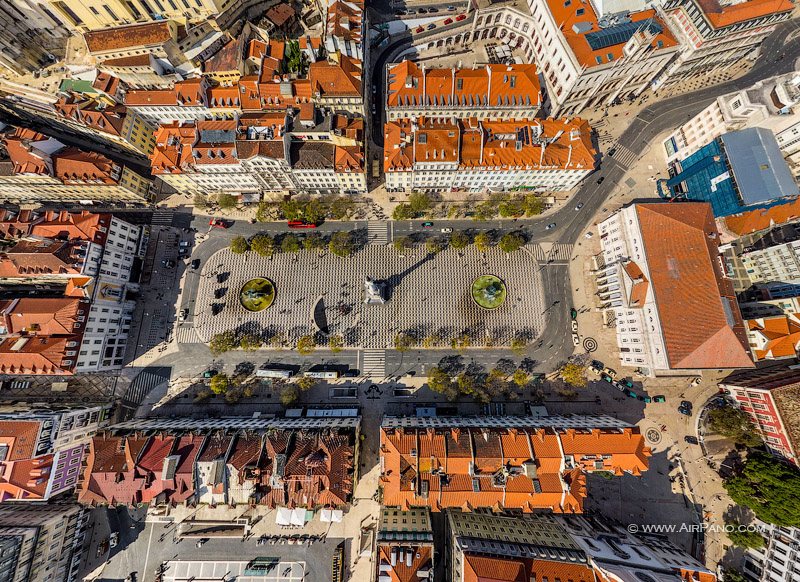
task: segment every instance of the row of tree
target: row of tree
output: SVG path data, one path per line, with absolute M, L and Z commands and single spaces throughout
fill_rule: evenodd
M 286 234 L 280 237 L 274 237 L 268 234 L 257 234 L 249 240 L 241 236 L 234 237 L 230 243 L 230 251 L 236 254 L 244 254 L 251 251 L 262 256 L 271 257 L 277 252 L 296 253 L 303 249 L 310 251 L 318 251 L 326 248 L 334 255 L 344 257 L 352 255 L 355 251 L 355 242 L 351 234 L 345 231 L 336 231 L 327 240 L 317 233 L 311 233 L 301 239 L 293 234 Z
M 495 243 L 491 235 L 485 232 L 477 233 L 474 237 L 465 231 L 455 231 L 447 237 L 436 237 L 425 239 L 426 250 L 434 255 L 448 247 L 458 250 L 464 249 L 472 243 L 479 252 L 485 252 Z M 514 252 L 524 245 L 526 241 L 525 236 L 519 232 L 511 232 L 503 235 L 497 242 L 497 247 L 507 253 Z M 401 253 L 414 246 L 414 240 L 408 236 L 396 238 L 392 243 L 395 250 Z
M 315 224 L 319 224 L 326 219 L 346 220 L 352 216 L 355 210 L 355 203 L 352 197 L 342 197 L 330 196 L 310 198 L 311 197 L 302 196 L 279 202 L 271 202 L 267 201 L 260 203 L 256 216 L 258 221 L 265 222 L 277 220 L 298 221 Z
M 506 218 L 532 217 L 541 214 L 544 209 L 544 203 L 541 197 L 533 193 L 529 193 L 521 196 L 513 196 L 506 194 L 496 193 L 491 195 L 488 200 L 475 204 L 471 204 L 468 213 L 475 220 L 488 220 L 500 216 Z M 407 220 L 430 216 L 437 205 L 437 201 L 431 194 L 423 193 L 411 193 L 407 202 L 399 204 L 393 212 L 393 219 L 398 220 Z

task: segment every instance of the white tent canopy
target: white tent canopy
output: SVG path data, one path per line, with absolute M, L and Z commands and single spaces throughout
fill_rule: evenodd
M 321 522 L 333 522 L 337 523 L 342 521 L 343 516 L 343 512 L 340 510 L 336 510 L 324 509 L 321 511 L 320 518 Z
M 292 524 L 292 510 L 287 508 L 278 508 L 276 515 L 276 523 L 279 525 L 283 525 L 287 526 Z
M 290 516 L 291 525 L 299 526 L 303 526 L 305 523 L 305 509 L 295 509 L 291 511 L 291 518 Z

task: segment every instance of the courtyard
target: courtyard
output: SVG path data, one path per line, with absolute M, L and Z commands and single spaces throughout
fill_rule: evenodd
M 238 256 L 227 249 L 219 250 L 207 260 L 200 274 L 193 317 L 195 329 L 201 341 L 207 344 L 215 334 L 233 330 L 260 335 L 267 343 L 279 337 L 283 345 L 292 346 L 302 336 L 315 333 L 319 340 L 327 336 L 340 336 L 346 348 L 384 349 L 393 346 L 397 335 L 403 334 L 429 347 L 448 347 L 454 338 L 468 338 L 461 346 L 509 345 L 514 338 L 521 337 L 530 342 L 541 334 L 546 314 L 539 265 L 526 247 L 509 255 L 493 247 L 482 253 L 471 247 L 460 251 L 449 249 L 430 255 L 421 248 L 407 249 L 402 256 L 388 246 L 368 245 L 347 259 L 308 251 L 277 254 L 271 258 L 251 252 Z M 472 298 L 472 287 L 476 279 L 486 275 L 498 276 L 505 285 L 505 300 L 493 310 L 483 309 Z M 274 301 L 259 312 L 246 309 L 241 300 L 242 289 L 252 278 L 265 278 L 274 285 Z M 383 283 L 384 303 L 364 303 L 365 276 Z

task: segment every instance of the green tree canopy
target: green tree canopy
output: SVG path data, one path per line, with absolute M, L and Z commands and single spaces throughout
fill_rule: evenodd
M 527 194 L 524 199 L 525 215 L 529 217 L 541 214 L 544 209 L 544 203 L 542 199 L 538 195 L 534 194 Z
M 416 215 L 409 203 L 401 203 L 396 206 L 394 210 L 392 215 L 394 220 L 408 220 L 416 217 Z
M 251 250 L 262 256 L 271 256 L 274 254 L 276 247 L 275 240 L 272 236 L 265 234 L 260 234 L 253 237 L 250 244 Z
M 800 527 L 800 470 L 766 453 L 758 451 L 751 451 L 740 473 L 726 481 L 724 485 L 732 500 L 736 503 L 747 507 L 753 511 L 757 518 L 765 522 L 788 527 Z
M 329 243 L 329 249 L 332 254 L 342 257 L 346 257 L 352 255 L 354 251 L 354 246 L 352 238 L 349 232 L 343 231 L 336 231 L 331 237 Z
M 442 369 L 438 367 L 433 367 L 428 370 L 428 386 L 433 391 L 444 395 L 450 400 L 455 400 L 458 396 L 458 390 L 451 376 Z
M 474 243 L 476 248 L 479 252 L 486 252 L 489 248 L 491 244 L 491 238 L 486 232 L 481 232 L 476 235 L 474 239 Z
M 412 240 L 408 236 L 404 236 L 395 239 L 392 244 L 394 248 L 397 252 L 401 253 L 413 246 Z
M 522 387 L 528 384 L 530 377 L 528 373 L 521 369 L 517 369 L 513 374 L 512 379 L 517 386 Z
M 281 250 L 286 253 L 297 253 L 301 249 L 301 245 L 299 240 L 296 235 L 290 234 L 286 234 L 283 238 L 281 242 Z
M 245 238 L 241 236 L 237 236 L 232 239 L 230 243 L 230 249 L 232 253 L 239 254 L 243 254 L 250 250 L 250 246 L 248 242 Z
M 510 253 L 519 249 L 526 242 L 522 234 L 515 232 L 511 232 L 503 235 L 500 239 L 498 245 L 501 250 L 507 253 Z
M 310 233 L 304 238 L 302 243 L 304 249 L 310 251 L 319 249 L 324 248 L 325 244 L 324 240 L 319 233 Z
M 196 193 L 193 198 L 193 202 L 194 206 L 200 209 L 206 209 L 209 205 L 207 197 L 201 193 Z
M 761 549 L 764 545 L 764 538 L 755 530 L 739 523 L 738 521 L 733 520 L 731 521 L 726 521 L 726 525 L 731 531 L 726 532 L 734 546 L 746 549 Z
M 309 334 L 304 336 L 300 337 L 297 341 L 296 347 L 298 352 L 302 355 L 309 355 L 315 351 L 317 344 L 314 336 Z
M 515 336 L 512 340 L 510 347 L 513 352 L 517 355 L 522 356 L 525 352 L 527 348 L 528 344 L 527 340 L 525 338 L 520 336 Z
M 568 385 L 572 387 L 579 388 L 586 387 L 587 383 L 586 372 L 586 367 L 573 362 L 568 362 L 561 367 L 558 373 L 560 378 Z
M 217 199 L 217 203 L 220 208 L 226 210 L 232 209 L 236 207 L 238 201 L 236 197 L 229 193 L 220 193 Z
M 428 238 L 425 243 L 427 252 L 431 254 L 436 254 L 444 249 L 444 243 L 437 238 Z
M 526 208 L 524 199 L 517 198 L 513 198 L 503 202 L 499 206 L 499 215 L 506 218 L 511 217 L 517 218 L 524 215 L 526 211 Z
M 218 333 L 211 337 L 209 344 L 209 348 L 214 355 L 218 355 L 231 350 L 237 347 L 237 339 L 235 334 L 231 331 L 225 331 L 227 332 Z
M 336 220 L 346 220 L 352 213 L 355 205 L 353 200 L 348 197 L 338 197 L 331 201 L 330 206 L 329 213 L 331 217 Z
M 419 216 L 428 212 L 433 206 L 434 202 L 430 195 L 425 193 L 417 193 L 419 192 L 410 194 L 408 203 L 415 216 Z
M 470 244 L 471 240 L 469 236 L 466 232 L 462 231 L 456 231 L 451 234 L 449 243 L 452 248 L 457 249 L 462 249 L 466 247 Z
M 280 400 L 282 405 L 286 407 L 290 406 L 298 400 L 300 392 L 297 387 L 293 384 L 287 384 L 281 389 L 280 396 Z
M 304 219 L 304 215 L 305 205 L 303 201 L 296 198 L 285 200 L 280 204 L 281 213 L 286 220 L 291 221 Z
M 329 339 L 328 345 L 330 350 L 335 353 L 342 352 L 344 345 L 344 338 L 340 335 L 331 335 Z
M 396 334 L 394 340 L 394 346 L 395 350 L 402 352 L 407 351 L 414 345 L 414 339 L 409 333 L 401 332 Z
M 260 337 L 255 334 L 249 333 L 242 336 L 239 341 L 239 346 L 245 351 L 254 351 L 261 347 L 263 343 Z
M 317 379 L 310 377 L 300 377 L 296 382 L 298 389 L 304 392 L 309 390 L 314 387 L 317 383 Z
M 722 406 L 724 407 L 710 409 L 708 415 L 708 420 L 710 428 L 715 432 L 731 439 L 737 443 L 749 447 L 757 447 L 763 442 L 757 433 L 756 428 L 746 413 L 737 407 L 733 406 Z
M 209 383 L 209 387 L 212 393 L 217 394 L 225 394 L 229 390 L 231 386 L 231 382 L 229 377 L 225 374 L 220 373 L 211 378 Z

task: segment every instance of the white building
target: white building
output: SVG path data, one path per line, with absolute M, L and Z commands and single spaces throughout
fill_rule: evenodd
M 388 122 L 385 126 L 384 165 L 386 187 L 389 192 L 420 190 L 443 191 L 455 190 L 472 191 L 508 191 L 512 190 L 565 191 L 573 188 L 594 169 L 596 152 L 593 148 L 589 124 L 581 119 L 514 120 L 444 119 L 423 117 L 413 121 L 405 119 Z
M 752 368 L 746 334 L 731 282 L 723 274 L 719 257 L 718 236 L 710 206 L 706 203 L 656 203 L 630 205 L 615 213 L 598 225 L 602 252 L 597 257 L 597 278 L 598 294 L 606 322 L 615 325 L 622 364 L 640 369 L 651 376 L 675 370 L 700 370 L 708 368 Z
M 800 283 L 800 239 L 755 249 L 740 255 L 752 283 L 758 283 L 780 282 L 785 283 Z
M 754 582 L 800 582 L 800 573 L 796 565 L 800 556 L 800 528 L 788 527 L 781 527 L 759 522 L 761 529 L 759 533 L 765 538 L 765 546 L 758 550 L 748 549 L 745 554 L 742 571 L 748 579 Z

